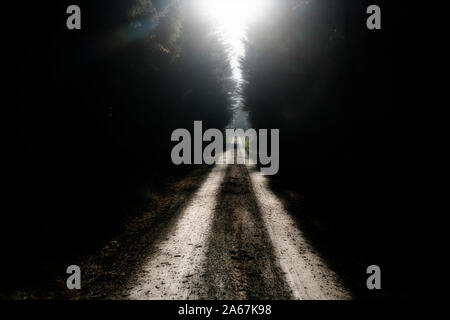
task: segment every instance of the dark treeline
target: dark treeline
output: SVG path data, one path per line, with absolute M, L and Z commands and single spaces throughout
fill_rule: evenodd
M 389 292 L 394 298 L 414 294 L 419 281 L 415 274 L 420 268 L 419 214 L 424 209 L 423 130 L 423 45 L 424 33 L 420 27 L 410 27 L 419 18 L 419 8 L 394 1 L 347 1 L 313 0 L 309 1 L 279 1 L 270 18 L 250 29 L 244 66 L 247 83 L 245 90 L 246 106 L 250 113 L 251 124 L 257 128 L 280 128 L 280 169 L 278 178 L 283 184 L 299 191 L 303 199 L 300 215 L 307 226 L 311 227 L 314 241 L 337 271 L 359 279 L 353 289 L 361 296 L 372 297 L 378 294 L 365 289 L 366 267 L 374 263 L 381 266 L 383 293 Z M 366 8 L 373 3 L 382 8 L 382 30 L 369 31 L 366 27 Z
M 228 108 L 226 79 L 230 72 L 223 47 L 207 31 L 209 27 L 200 21 L 177 1 L 147 0 L 119 1 L 75 1 L 81 8 L 82 30 L 71 31 L 66 28 L 66 8 L 73 3 L 69 1 L 50 1 L 26 3 L 20 12 L 20 99 L 15 108 L 14 128 L 11 139 L 14 148 L 9 185 L 11 206 L 1 219 L 3 280 L 15 286 L 42 279 L 56 268 L 61 272 L 66 271 L 59 262 L 104 239 L 117 228 L 126 216 L 135 211 L 142 185 L 151 192 L 182 169 L 172 165 L 170 157 L 172 131 L 177 128 L 192 128 L 194 120 L 202 120 L 204 127 L 222 128 L 231 120 Z

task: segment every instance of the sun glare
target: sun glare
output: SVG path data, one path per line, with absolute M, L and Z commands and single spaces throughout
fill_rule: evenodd
M 210 21 L 216 35 L 226 45 L 229 62 L 232 72 L 231 76 L 236 88 L 230 93 L 232 102 L 231 108 L 233 111 L 233 119 L 230 125 L 233 127 L 238 126 L 244 128 L 248 125 L 247 117 L 246 113 L 243 109 L 243 99 L 241 95 L 242 86 L 244 82 L 241 61 L 245 56 L 245 47 L 246 33 L 250 24 L 263 22 L 264 15 L 268 13 L 269 9 L 269 3 L 274 0 L 195 0 L 196 9 L 203 17 Z
M 226 25 L 235 29 L 243 27 L 252 20 L 257 18 L 262 13 L 264 8 L 267 4 L 267 0 L 197 0 L 199 7 L 204 13 L 217 22 Z
M 230 61 L 233 72 L 233 76 L 237 81 L 241 81 L 241 74 L 239 68 L 239 60 L 244 56 L 245 52 L 244 40 L 247 28 L 250 23 L 255 21 L 261 17 L 267 6 L 268 0 L 196 0 L 198 9 L 206 18 L 211 20 L 215 26 L 218 34 L 228 47 L 230 51 Z

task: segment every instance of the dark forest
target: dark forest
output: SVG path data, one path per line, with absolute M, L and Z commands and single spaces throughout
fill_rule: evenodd
M 127 276 L 145 262 L 138 262 L 143 247 L 150 247 L 166 234 L 171 234 L 165 226 L 182 220 L 182 208 L 202 190 L 202 184 L 218 165 L 174 165 L 171 160 L 171 134 L 177 127 L 193 131 L 194 121 L 202 121 L 204 129 L 238 128 L 245 114 L 248 127 L 259 129 L 280 129 L 280 168 L 276 175 L 267 177 L 269 190 L 281 201 L 314 251 L 341 280 L 342 285 L 355 299 L 407 299 L 421 297 L 416 270 L 422 267 L 416 256 L 422 241 L 419 236 L 425 211 L 424 128 L 424 30 L 410 26 L 418 18 L 420 8 L 393 1 L 278 0 L 264 18 L 247 26 L 243 55 L 239 59 L 243 85 L 236 86 L 228 52 L 230 48 L 213 33 L 213 22 L 200 18 L 194 7 L 177 0 L 105 0 L 68 2 L 64 1 L 29 2 L 20 13 L 19 96 L 14 106 L 10 139 L 13 150 L 6 180 L 8 184 L 7 202 L 1 222 L 2 274 L 0 297 L 7 299 L 72 299 L 109 298 L 111 292 L 90 296 L 91 292 L 103 290 L 103 282 L 114 282 L 116 278 L 88 275 L 96 279 L 74 294 L 64 286 L 67 265 L 83 265 L 110 246 L 111 239 L 123 239 L 130 225 L 141 219 L 146 212 L 162 212 L 133 236 L 140 244 L 133 267 L 128 269 L 121 253 L 135 250 L 129 237 L 108 259 L 124 261 L 119 271 Z M 212 226 L 218 236 L 235 234 L 238 244 L 216 261 L 238 261 L 240 267 L 255 268 L 259 256 L 255 248 L 274 241 L 269 229 L 265 241 L 253 242 L 251 251 L 240 237 L 249 226 L 244 217 L 239 232 L 221 230 L 219 226 L 237 226 L 216 213 Z M 224 201 L 251 201 L 258 198 L 257 186 L 244 199 L 252 174 L 230 165 L 218 192 L 217 211 L 230 212 Z M 206 297 L 214 299 L 283 299 L 290 296 L 278 285 L 272 290 L 251 291 L 252 283 L 267 283 L 247 274 L 243 286 L 248 295 L 222 293 L 211 286 Z M 370 31 L 366 26 L 367 6 L 376 3 L 382 10 L 382 29 Z M 368 290 L 366 268 L 374 263 L 382 269 L 382 290 Z M 81 8 L 81 30 L 68 30 L 66 8 L 75 3 Z M 261 259 L 277 261 L 276 241 Z M 119 268 L 101 254 L 103 270 Z M 265 224 L 264 205 L 258 205 L 258 215 Z M 242 99 L 239 110 L 234 107 L 237 94 Z M 217 280 L 215 274 L 206 276 L 210 284 Z M 224 280 L 235 274 L 224 271 Z M 212 267 L 215 260 L 207 255 Z

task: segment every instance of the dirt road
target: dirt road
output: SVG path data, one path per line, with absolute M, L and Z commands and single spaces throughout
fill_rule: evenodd
M 281 201 L 267 186 L 267 179 L 254 168 L 244 165 L 231 165 L 217 164 L 186 204 L 179 209 L 176 221 L 164 229 L 158 230 L 159 236 L 148 248 L 148 254 L 142 264 L 129 279 L 123 292 L 110 298 L 145 299 L 350 299 L 351 295 L 342 285 L 334 272 L 332 272 L 307 242 L 301 232 Z

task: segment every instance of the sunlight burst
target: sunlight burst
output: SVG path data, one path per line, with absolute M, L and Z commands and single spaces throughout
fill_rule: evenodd
M 235 80 L 240 81 L 242 77 L 239 65 L 240 58 L 244 57 L 245 51 L 244 40 L 248 25 L 260 18 L 262 14 L 266 9 L 269 0 L 197 0 L 198 8 L 200 12 L 213 21 L 221 38 L 229 47 L 231 57 L 230 61 L 233 72 L 233 76 Z
M 236 39 L 240 37 L 245 30 L 248 24 L 258 18 L 264 10 L 267 5 L 268 0 L 198 0 L 199 9 L 210 18 L 223 27 L 227 31 L 229 36 Z

